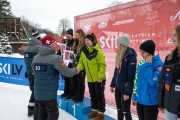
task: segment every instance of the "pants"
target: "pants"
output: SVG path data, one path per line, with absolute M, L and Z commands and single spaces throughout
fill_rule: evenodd
M 68 77 L 64 77 L 64 94 L 67 96 L 70 92 L 70 82 L 71 82 Z
M 30 74 L 27 74 L 27 76 L 29 83 L 29 87 L 32 93 L 31 94 L 29 101 L 28 109 L 34 109 L 35 102 L 34 93 L 34 75 Z
M 105 85 L 106 81 L 104 79 L 101 83 L 95 82 L 88 82 L 89 91 L 91 100 L 91 105 L 92 109 L 96 110 L 100 112 L 103 112 L 104 114 L 105 110 L 105 100 L 104 95 Z
M 27 74 L 27 77 L 29 81 L 29 87 L 32 92 L 30 98 L 29 102 L 28 109 L 34 109 L 34 120 L 38 120 L 38 113 L 39 109 L 38 104 L 35 99 L 34 96 L 34 75 L 30 74 Z
M 85 84 L 85 75 L 86 75 L 85 71 L 81 71 L 80 73 L 72 77 L 73 80 L 71 81 L 70 90 L 71 96 L 75 96 L 75 99 L 82 101 L 84 98 Z
M 72 81 L 71 79 L 73 78 L 69 77 L 65 77 L 64 75 L 64 94 L 67 95 L 65 96 L 70 95 L 71 97 L 72 93 L 70 90 L 70 86 Z M 72 68 L 72 63 L 69 63 L 68 67 L 71 68 Z
M 177 115 L 170 112 L 165 109 L 164 116 L 165 120 L 177 120 Z
M 137 111 L 139 119 L 140 120 L 157 120 L 158 114 L 158 109 L 157 105 L 152 106 L 150 105 L 144 105 L 137 103 Z
M 132 95 L 130 95 L 128 100 L 124 101 L 123 94 L 124 96 L 124 92 L 118 88 L 116 86 L 115 91 L 115 99 L 117 108 L 117 112 L 118 116 L 117 115 L 118 120 L 124 120 L 124 115 L 126 119 L 127 120 L 132 120 L 131 111 L 130 113 L 131 98 Z M 123 114 L 123 112 L 126 112 L 126 114 Z
M 36 99 L 35 103 L 34 112 L 34 120 L 38 120 L 39 107 L 38 101 Z
M 39 119 L 37 120 L 58 120 L 59 114 L 59 112 L 57 104 L 57 100 L 55 99 L 47 101 L 38 101 L 39 105 L 39 117 L 38 115 Z

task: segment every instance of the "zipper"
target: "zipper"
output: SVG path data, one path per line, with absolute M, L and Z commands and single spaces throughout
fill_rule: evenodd
M 124 56 L 121 60 L 119 66 L 119 70 L 117 67 L 117 71 L 116 84 L 118 88 L 118 82 L 117 84 L 118 78 L 118 74 L 120 73 L 122 62 L 124 59 L 125 58 L 130 54 L 128 52 L 128 54 Z
M 93 78 L 90 72 L 88 62 L 86 57 L 86 59 L 87 65 L 89 74 L 92 80 L 93 83 Z
M 142 73 L 142 69 L 140 72 L 139 78 L 141 75 L 140 82 L 140 94 L 137 95 L 140 95 L 140 101 L 141 101 L 141 94 L 142 82 L 142 75 L 141 77 Z M 140 102 L 140 103 L 141 103 L 141 102 Z

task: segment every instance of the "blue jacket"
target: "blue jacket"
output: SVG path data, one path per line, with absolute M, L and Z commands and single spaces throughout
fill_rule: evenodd
M 137 55 L 135 51 L 134 50 L 134 49 L 128 47 L 125 53 L 124 57 L 121 61 L 121 65 L 120 69 L 116 68 L 115 67 L 114 74 L 110 87 L 115 87 L 119 88 L 119 89 L 124 91 L 124 94 L 129 95 L 131 95 L 132 94 L 134 81 L 136 70 L 136 65 L 137 61 L 136 57 Z
M 136 101 L 140 104 L 147 105 L 157 105 L 157 99 L 158 87 L 158 83 L 160 76 L 160 71 L 162 67 L 163 64 L 161 60 L 160 59 L 159 55 L 157 55 L 152 58 L 152 63 L 148 63 L 144 60 L 141 60 L 138 65 L 136 74 L 135 79 L 135 81 L 134 86 L 132 99 Z

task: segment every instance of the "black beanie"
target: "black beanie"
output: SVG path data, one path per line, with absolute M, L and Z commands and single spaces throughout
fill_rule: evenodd
M 69 35 L 73 36 L 73 29 L 68 29 L 66 32 L 66 34 L 71 34 Z
M 87 38 L 93 42 L 94 40 L 94 36 L 90 34 L 86 35 L 85 38 Z
M 155 44 L 153 40 L 148 40 L 144 42 L 140 45 L 139 49 L 140 49 L 152 55 L 154 55 L 156 45 L 155 47 Z

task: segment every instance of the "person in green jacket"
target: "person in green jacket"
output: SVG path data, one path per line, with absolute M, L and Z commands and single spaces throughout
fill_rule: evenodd
M 81 70 L 85 70 L 86 71 L 88 84 L 91 101 L 92 114 L 91 112 L 87 117 L 88 119 L 94 118 L 94 120 L 104 120 L 105 104 L 104 92 L 106 79 L 106 74 L 105 76 L 106 68 L 105 57 L 103 52 L 100 47 L 100 46 L 97 42 L 96 36 L 93 33 L 86 35 L 85 40 L 86 47 L 81 53 L 78 65 L 77 64 L 77 68 L 81 71 Z

